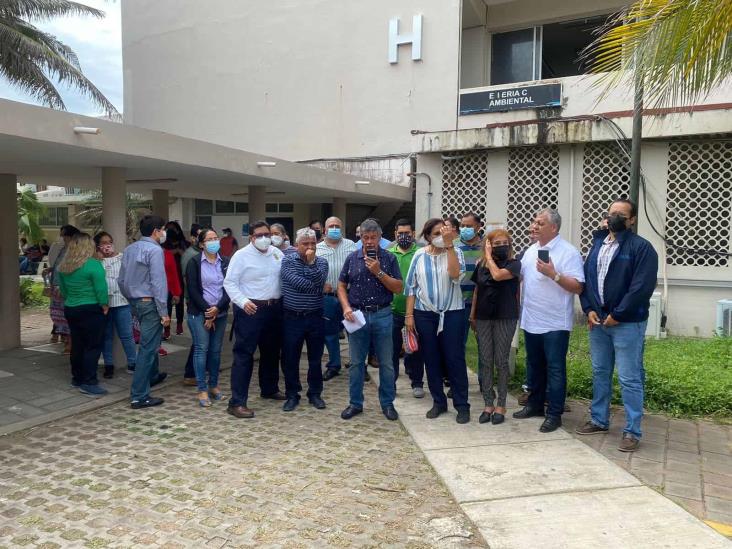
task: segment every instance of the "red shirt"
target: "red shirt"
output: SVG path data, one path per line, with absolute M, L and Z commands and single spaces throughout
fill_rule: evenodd
M 238 247 L 238 243 L 233 236 L 227 236 L 220 239 L 220 250 L 219 252 L 221 256 L 230 257 L 232 256 Z
M 174 250 L 164 249 L 164 264 L 169 293 L 173 296 L 180 297 L 182 293 L 182 290 L 178 273 L 178 269 L 175 258 Z

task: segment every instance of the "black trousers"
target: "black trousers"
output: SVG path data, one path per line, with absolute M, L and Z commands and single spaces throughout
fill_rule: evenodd
M 234 307 L 234 324 L 235 342 L 233 348 L 233 360 L 231 372 L 231 398 L 229 402 L 229 406 L 247 406 L 249 387 L 253 371 L 254 360 L 253 355 L 258 346 L 260 352 L 259 367 L 259 383 L 261 396 L 270 396 L 278 392 L 282 323 L 282 309 L 281 302 L 274 305 L 264 306 L 259 306 L 254 315 L 249 315 L 238 307 Z
M 72 383 L 82 385 L 98 385 L 97 372 L 97 365 L 99 357 L 102 351 L 106 321 L 102 308 L 98 305 L 81 305 L 74 307 L 64 307 L 64 313 L 69 325 L 72 346 L 70 358 L 72 377 Z

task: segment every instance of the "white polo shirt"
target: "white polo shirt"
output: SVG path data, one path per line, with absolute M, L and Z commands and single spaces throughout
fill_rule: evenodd
M 251 299 L 260 300 L 277 299 L 281 298 L 280 271 L 284 254 L 279 249 L 272 246 L 264 253 L 260 252 L 251 243 L 235 253 L 231 258 L 224 283 L 224 288 L 232 302 L 242 309 Z
M 572 277 L 584 284 L 584 274 L 582 257 L 577 249 L 559 235 L 542 248 L 536 242 L 527 249 L 521 261 L 523 284 L 522 288 L 523 304 L 521 319 L 521 328 L 532 334 L 539 334 L 562 330 L 571 331 L 573 324 L 575 294 L 568 292 L 550 278 L 540 273 L 536 268 L 539 249 L 547 249 L 556 271 L 564 276 Z

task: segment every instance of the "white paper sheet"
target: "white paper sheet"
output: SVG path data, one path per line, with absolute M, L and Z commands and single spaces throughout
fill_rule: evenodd
M 354 321 L 352 322 L 345 319 L 342 322 L 345 328 L 348 333 L 352 333 L 358 330 L 364 326 L 366 322 L 364 315 L 359 309 L 353 312 Z

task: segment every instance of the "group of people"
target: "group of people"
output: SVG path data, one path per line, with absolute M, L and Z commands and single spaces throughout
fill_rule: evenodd
M 50 247 L 44 238 L 37 243 L 29 243 L 26 237 L 21 237 L 19 241 L 19 271 L 21 275 L 28 275 L 36 273 L 39 265 L 42 261 L 44 256 L 47 256 L 50 250 Z
M 526 346 L 528 400 L 513 418 L 545 417 L 539 431 L 550 432 L 560 427 L 566 393 L 566 357 L 574 316 L 574 296 L 578 295 L 589 325 L 594 387 L 591 420 L 577 431 L 587 435 L 608 430 L 613 368 L 617 366 L 627 421 L 619 449 L 632 452 L 639 445 L 643 400 L 643 343 L 650 298 L 656 285 L 657 255 L 650 244 L 631 230 L 638 212 L 631 200 L 614 200 L 587 258 L 560 236 L 561 216 L 553 209 L 538 211 L 530 227 L 531 246 L 517 255 L 510 232 L 498 228 L 483 235 L 482 217 L 470 211 L 457 220 L 429 219 L 418 234 L 410 219 L 397 220 L 392 242 L 385 238 L 377 221 L 369 218 L 359 225 L 358 243 L 344 237 L 342 221 L 335 216 L 297 231 L 291 243 L 284 226 L 257 220 L 249 226 L 249 243 L 229 256 L 222 253 L 222 236 L 211 228 L 191 227 L 192 244 L 175 259 L 179 244 L 160 216 L 146 216 L 140 223 L 140 239 L 117 255 L 110 236 L 102 232 L 93 239 L 81 232 L 72 235 L 56 271 L 71 336 L 72 384 L 89 394 L 101 394 L 96 378 L 96 363 L 101 351 L 112 354 L 103 334 L 116 326 L 133 372 L 131 407 L 142 408 L 163 404 L 163 399 L 151 396 L 149 388 L 165 378 L 158 368 L 158 348 L 170 325 L 175 298 L 185 296 L 192 346 L 185 378 L 197 387 L 197 404 L 205 408 L 224 398 L 218 384 L 223 340 L 232 307 L 233 360 L 227 412 L 237 418 L 254 418 L 255 412 L 249 405 L 249 389 L 258 348 L 258 384 L 261 398 L 283 401 L 282 409 L 289 413 L 299 405 L 302 389 L 299 367 L 303 345 L 307 350 L 307 399 L 315 409 L 324 409 L 323 384 L 341 373 L 340 334 L 345 323 L 349 328 L 349 404 L 340 414 L 345 421 L 363 412 L 366 369 L 370 355 L 378 362 L 380 408 L 389 421 L 399 418 L 394 403 L 402 356 L 414 398 L 424 398 L 424 374 L 433 403 L 425 417 L 435 419 L 447 411 L 450 398 L 459 424 L 471 421 L 465 348 L 472 328 L 478 341 L 478 369 L 483 408 L 478 422 L 499 425 L 506 420 L 511 344 L 519 322 Z M 140 325 L 139 349 L 136 354 L 129 329 L 132 314 Z M 280 389 L 280 368 L 284 375 L 284 393 Z M 329 356 L 323 372 L 322 359 L 326 350 Z

